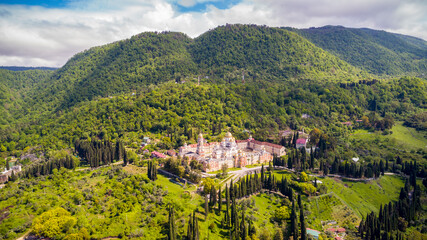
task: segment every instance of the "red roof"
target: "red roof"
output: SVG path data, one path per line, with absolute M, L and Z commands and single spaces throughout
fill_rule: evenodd
M 259 145 L 263 145 L 270 146 L 274 148 L 280 148 L 284 147 L 280 145 L 267 142 L 262 142 L 252 139 L 247 139 L 245 140 L 236 140 L 236 143 L 248 142 L 252 142 Z M 211 142 L 209 143 L 205 143 L 204 146 L 208 146 L 217 144 L 221 144 L 217 142 Z M 189 144 L 191 145 L 187 145 L 187 147 L 193 147 L 191 148 L 197 147 L 197 144 Z
M 301 139 L 297 139 L 296 144 L 306 144 L 307 140 L 308 139 L 299 138 Z
M 272 146 L 270 147 L 276 148 L 280 148 L 284 147 L 280 145 L 267 142 L 262 142 L 255 140 L 254 141 L 253 139 L 249 141 L 252 142 L 256 144 L 263 145 Z
M 173 150 L 169 150 L 168 149 L 167 154 L 171 156 L 175 156 L 178 154 Z
M 336 239 L 334 240 L 342 240 L 342 238 L 338 236 L 334 238 Z
M 157 158 L 167 158 L 165 157 L 167 156 L 162 153 L 155 151 L 154 151 L 150 154 L 153 154 L 151 155 Z
M 342 233 L 346 231 L 346 229 L 344 228 L 335 228 L 337 229 L 333 228 L 330 228 L 326 230 L 328 231 Z

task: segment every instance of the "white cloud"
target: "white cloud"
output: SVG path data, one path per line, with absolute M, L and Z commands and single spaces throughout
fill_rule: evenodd
M 161 31 L 166 30 L 183 32 L 193 37 L 217 26 L 232 23 L 263 24 L 271 26 L 280 26 L 305 27 L 329 25 L 342 25 L 348 27 L 366 27 L 411 35 L 427 39 L 427 4 L 420 0 L 401 1 L 397 0 L 355 0 L 351 1 L 331 0 L 245 0 L 226 9 L 218 9 L 209 0 L 160 0 L 156 1 L 140 0 L 125 0 L 121 1 L 109 0 L 71 1 L 69 8 L 61 9 L 56 9 L 15 5 L 0 5 L 0 65 L 41 66 L 61 66 L 71 57 L 75 54 L 91 47 L 104 44 L 126 38 L 144 31 Z M 193 6 L 198 3 L 208 3 L 206 12 L 179 13 L 175 4 L 185 6 Z

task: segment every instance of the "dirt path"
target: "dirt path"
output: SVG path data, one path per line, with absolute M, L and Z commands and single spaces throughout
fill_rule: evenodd
M 237 181 L 240 177 L 244 177 L 247 173 L 253 172 L 260 171 L 262 167 L 260 166 L 256 166 L 258 167 L 250 168 L 243 168 L 239 170 L 227 172 L 230 174 L 234 174 L 233 175 L 232 177 L 225 180 L 220 183 L 221 185 L 228 184 L 233 180 L 234 183 L 236 179 Z
M 119 161 L 108 165 L 104 165 L 97 168 L 103 167 L 107 167 L 112 165 L 116 165 L 123 164 L 123 161 Z M 88 167 L 86 168 L 75 169 L 77 170 L 75 171 L 82 171 L 89 170 L 93 170 L 92 168 Z
M 19 238 L 15 239 L 18 240 L 23 240 L 31 233 L 31 229 L 27 231 L 24 235 Z

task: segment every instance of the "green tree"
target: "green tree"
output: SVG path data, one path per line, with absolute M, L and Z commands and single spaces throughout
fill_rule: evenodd
M 280 222 L 281 221 L 285 220 L 290 218 L 290 214 L 289 209 L 287 206 L 282 206 L 280 207 L 275 211 L 274 216 L 275 219 Z
M 205 194 L 209 194 L 210 193 L 212 188 L 214 185 L 214 180 L 211 178 L 204 178 L 202 182 L 203 190 Z
M 308 176 L 305 172 L 301 172 L 300 176 L 300 180 L 303 182 L 307 182 L 308 180 Z
M 169 222 L 169 226 L 168 239 L 171 240 L 175 240 L 176 238 L 176 232 L 175 219 L 175 215 L 173 207 L 169 207 L 169 219 L 168 217 Z
M 32 225 L 32 232 L 37 236 L 41 237 L 45 237 L 53 239 L 58 239 L 63 237 L 69 230 L 73 228 L 77 221 L 75 217 L 72 217 L 70 213 L 61 207 L 57 207 L 46 212 L 35 218 Z

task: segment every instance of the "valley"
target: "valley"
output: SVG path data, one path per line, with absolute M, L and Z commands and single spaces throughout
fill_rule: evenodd
M 92 48 L 77 54 L 59 69 L 0 69 L 0 167 L 3 171 L 0 193 L 0 240 L 17 239 L 24 236 L 52 239 L 332 239 L 426 239 L 427 136 L 426 125 L 427 83 L 425 78 L 427 43 L 423 40 L 381 31 L 327 26 L 314 29 L 279 28 L 254 25 L 228 24 L 208 31 L 195 38 L 176 32 L 145 32 L 124 40 Z

